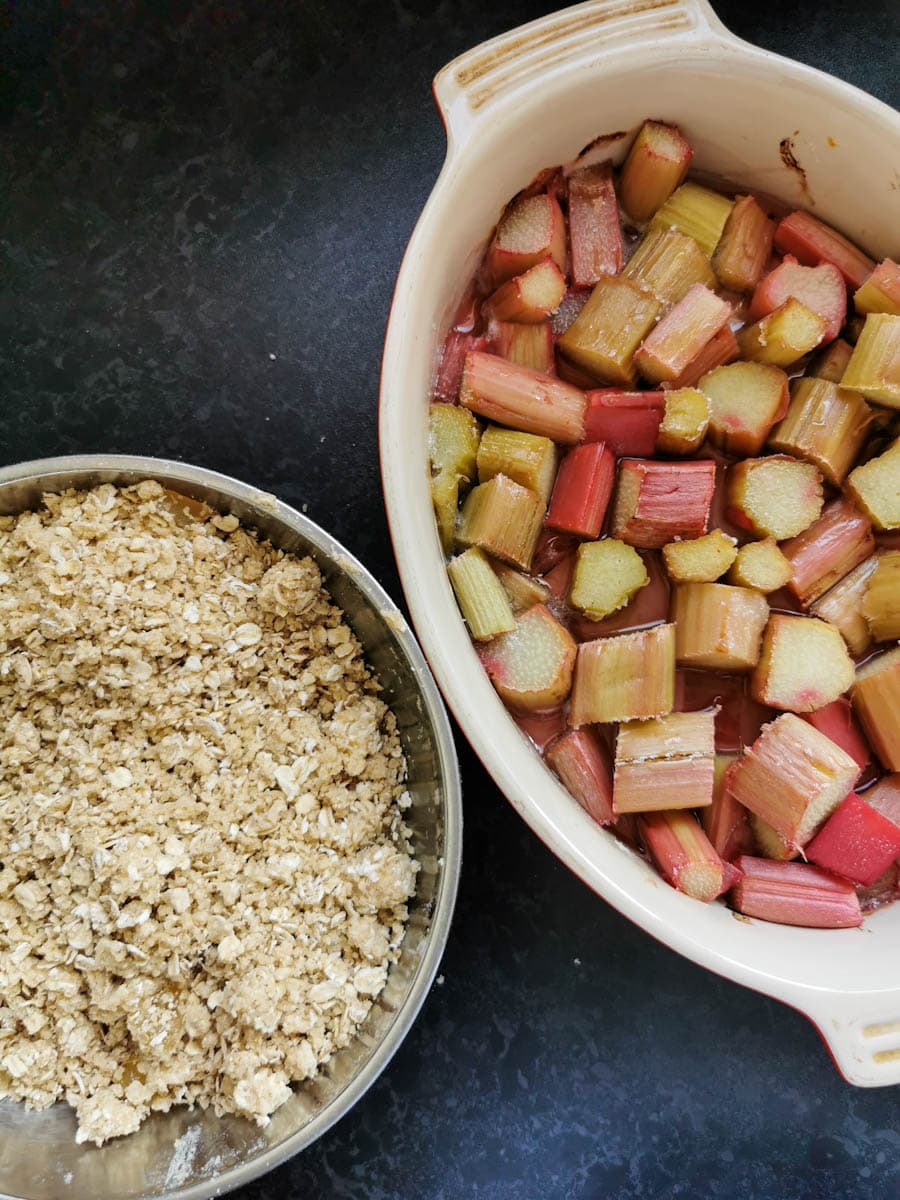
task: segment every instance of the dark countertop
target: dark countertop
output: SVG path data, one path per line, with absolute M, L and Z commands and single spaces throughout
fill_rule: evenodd
M 77 451 L 141 452 L 182 458 L 240 476 L 307 510 L 353 550 L 400 597 L 379 492 L 375 429 L 380 349 L 393 282 L 407 238 L 441 165 L 444 135 L 430 96 L 430 78 L 444 62 L 474 43 L 552 8 L 525 0 L 331 4 L 323 0 L 88 2 L 81 0 L 6 0 L 0 23 L 0 463 Z M 514 815 L 460 737 L 467 819 L 464 874 L 455 924 L 440 978 L 414 1030 L 381 1080 L 347 1118 L 310 1150 L 238 1194 L 244 1200 L 411 1200 L 686 1197 L 692 1200 L 900 1196 L 900 1090 L 854 1090 L 841 1081 L 811 1025 L 801 1015 L 696 968 L 640 932 L 572 877 Z M 896 104 L 898 11 L 894 0 L 873 0 L 853 12 L 838 0 L 720 2 L 726 24 L 749 40 L 824 68 Z

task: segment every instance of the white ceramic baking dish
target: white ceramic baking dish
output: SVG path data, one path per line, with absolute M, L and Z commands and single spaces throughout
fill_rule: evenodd
M 410 242 L 397 283 L 384 354 L 380 420 L 382 477 L 395 551 L 414 624 L 445 697 L 474 748 L 510 802 L 548 846 L 595 891 L 661 941 L 715 972 L 777 998 L 804 1012 L 816 1024 L 848 1082 L 870 1086 L 900 1082 L 900 904 L 870 916 L 861 931 L 812 931 L 737 919 L 724 905 L 699 905 L 668 887 L 645 863 L 592 822 L 545 767 L 504 710 L 474 653 L 448 585 L 429 500 L 425 415 L 437 348 L 505 201 L 547 165 L 570 161 L 602 134 L 632 134 L 645 116 L 678 122 L 695 148 L 695 166 L 807 208 L 845 230 L 878 258 L 900 250 L 900 119 L 888 106 L 833 78 L 740 41 L 724 28 L 704 0 L 598 0 L 556 13 L 478 46 L 442 69 L 433 85 L 450 142 L 446 162 Z M 803 171 L 785 165 L 782 142 L 795 157 Z M 619 160 L 629 138 L 613 141 Z

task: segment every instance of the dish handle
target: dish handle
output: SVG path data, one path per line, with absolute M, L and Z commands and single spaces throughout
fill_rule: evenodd
M 591 65 L 608 54 L 674 42 L 696 44 L 732 37 L 718 19 L 707 0 L 590 0 L 554 13 L 479 44 L 443 67 L 433 81 L 434 96 L 447 130 L 450 152 L 464 144 L 472 130 L 485 118 L 540 76 L 540 87 L 547 87 L 552 77 Z
M 852 1085 L 864 1087 L 900 1085 L 900 995 L 895 991 L 882 993 L 821 993 L 813 1002 L 801 1004 L 801 1010 L 815 1024 L 841 1074 Z

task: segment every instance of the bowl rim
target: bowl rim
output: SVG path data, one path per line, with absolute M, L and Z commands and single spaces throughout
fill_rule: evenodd
M 447 711 L 430 668 L 406 617 L 369 570 L 340 542 L 310 518 L 264 490 L 220 472 L 176 460 L 148 456 L 99 453 L 48 457 L 0 467 L 0 485 L 35 482 L 43 476 L 88 474 L 92 472 L 135 473 L 175 486 L 182 481 L 214 488 L 254 508 L 261 509 L 303 535 L 339 571 L 349 576 L 382 619 L 413 671 L 424 705 L 425 715 L 434 730 L 443 795 L 444 831 L 441 868 L 426 937 L 405 999 L 395 1013 L 387 1031 L 361 1069 L 347 1083 L 333 1101 L 297 1131 L 251 1160 L 192 1185 L 158 1193 L 165 1200 L 205 1200 L 231 1191 L 260 1177 L 311 1145 L 348 1113 L 382 1074 L 406 1038 L 431 989 L 446 948 L 458 892 L 462 854 L 462 792 L 459 764 Z M 1 1191 L 0 1200 L 18 1200 Z

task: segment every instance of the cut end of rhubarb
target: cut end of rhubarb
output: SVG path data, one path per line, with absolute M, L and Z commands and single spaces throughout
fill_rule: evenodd
M 578 548 L 569 599 L 573 607 L 591 620 L 601 620 L 628 604 L 638 591 L 649 583 L 649 576 L 642 559 L 634 548 L 614 539 L 607 539 L 584 544 Z
M 518 711 L 531 712 L 554 708 L 562 703 L 569 694 L 577 646 L 568 631 L 556 620 L 545 606 L 538 605 L 515 618 L 515 629 L 478 648 L 479 656 L 499 694 L 510 707 Z
M 766 458 L 746 459 L 735 464 L 728 472 L 728 517 L 741 527 L 751 530 L 760 537 L 771 537 L 778 541 L 799 535 L 819 517 L 824 501 L 821 475 L 814 466 L 785 455 L 774 455 Z
M 849 689 L 854 680 L 854 668 L 839 630 L 817 618 L 772 614 L 764 634 L 761 658 L 751 681 L 752 695 L 761 703 L 777 709 L 800 713 L 810 712 L 832 702 Z

